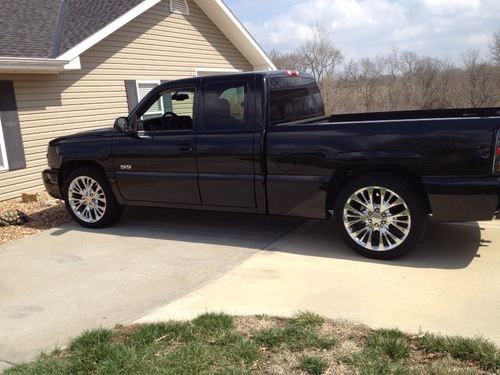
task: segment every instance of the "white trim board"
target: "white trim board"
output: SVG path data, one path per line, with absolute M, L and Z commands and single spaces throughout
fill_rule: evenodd
M 146 0 L 141 3 L 124 14 L 97 32 L 58 57 L 58 60 L 73 60 L 79 56 L 84 52 L 110 35 L 160 2 L 163 0 Z
M 0 57 L 0 73 L 29 73 L 52 74 L 58 73 L 64 70 L 64 66 L 70 62 L 68 61 L 55 59 L 35 58 Z
M 0 166 L 0 171 L 8 170 L 9 168 L 6 150 L 6 146 L 4 137 L 3 133 L 3 129 L 1 119 L 0 117 L 0 140 L 1 154 L 3 166 Z
M 195 76 L 198 77 L 210 75 L 222 74 L 229 73 L 239 73 L 243 71 L 240 69 L 236 69 L 226 68 L 228 69 L 220 68 L 195 68 L 194 71 Z M 209 73 L 207 74 L 202 74 L 204 73 Z

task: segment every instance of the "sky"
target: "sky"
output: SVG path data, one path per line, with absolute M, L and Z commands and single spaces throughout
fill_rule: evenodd
M 280 51 L 290 51 L 308 37 L 311 25 L 319 23 L 325 26 L 329 31 L 336 47 L 340 49 L 348 60 L 387 54 L 394 48 L 402 51 L 411 50 L 423 55 L 459 61 L 462 53 L 471 48 L 478 48 L 487 58 L 493 32 L 500 29 L 500 0 L 225 0 L 226 3 L 266 51 L 273 49 Z

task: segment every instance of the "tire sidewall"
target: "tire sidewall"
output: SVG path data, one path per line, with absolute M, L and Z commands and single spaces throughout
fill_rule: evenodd
M 334 222 L 337 229 L 340 232 L 345 243 L 349 245 L 353 250 L 362 255 L 369 258 L 387 260 L 398 258 L 406 254 L 416 246 L 420 241 L 424 231 L 427 218 L 422 202 L 418 199 L 418 195 L 406 181 L 390 176 L 368 176 L 356 178 L 347 185 L 338 196 L 334 209 Z M 394 249 L 387 251 L 372 251 L 365 248 L 358 244 L 351 238 L 345 225 L 343 216 L 345 204 L 354 192 L 369 186 L 377 186 L 389 189 L 398 194 L 405 202 L 410 212 L 411 220 L 411 228 L 408 236 L 401 245 Z
M 89 167 L 82 167 L 72 172 L 65 181 L 64 188 L 64 199 L 66 207 L 72 218 L 80 225 L 87 228 L 101 228 L 109 226 L 120 216 L 122 208 L 118 204 L 106 177 L 97 168 Z M 74 213 L 70 205 L 68 197 L 69 193 L 69 188 L 72 182 L 77 178 L 83 176 L 88 177 L 93 179 L 100 185 L 104 192 L 106 200 L 106 208 L 103 217 L 98 221 L 94 223 L 89 223 L 82 220 Z

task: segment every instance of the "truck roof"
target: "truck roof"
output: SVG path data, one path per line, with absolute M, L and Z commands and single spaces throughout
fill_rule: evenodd
M 168 82 L 169 86 L 173 83 L 186 84 L 195 83 L 203 79 L 221 79 L 230 77 L 231 78 L 239 77 L 244 78 L 253 76 L 257 76 L 265 78 L 291 78 L 298 77 L 314 79 L 312 75 L 303 72 L 299 72 L 295 70 L 276 70 L 272 71 L 258 71 L 238 72 L 198 77 L 187 78 Z
M 272 78 L 284 78 L 297 76 L 314 79 L 314 77 L 308 73 L 302 72 L 300 72 L 296 70 L 276 70 L 272 71 L 265 71 L 243 72 L 238 74 L 253 74 L 260 75 Z

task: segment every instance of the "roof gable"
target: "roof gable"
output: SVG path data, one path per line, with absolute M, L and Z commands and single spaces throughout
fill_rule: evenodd
M 0 25 L 0 52 L 3 57 L 54 58 L 67 51 L 87 38 L 91 36 L 136 6 L 140 4 L 145 0 L 1 0 Z
M 10 57 L 34 60 L 40 59 L 40 64 L 44 64 L 44 60 L 49 58 L 64 62 L 61 67 L 70 61 L 78 61 L 80 54 L 87 50 L 161 1 L 169 0 L 0 0 L 4 8 L 0 15 L 0 23 L 9 25 L 10 27 L 0 29 L 0 69 L 3 58 Z M 262 49 L 221 0 L 193 0 L 252 64 L 259 69 L 275 69 L 273 64 Z M 79 61 L 71 66 L 79 68 Z M 14 64 L 9 59 L 8 64 Z

